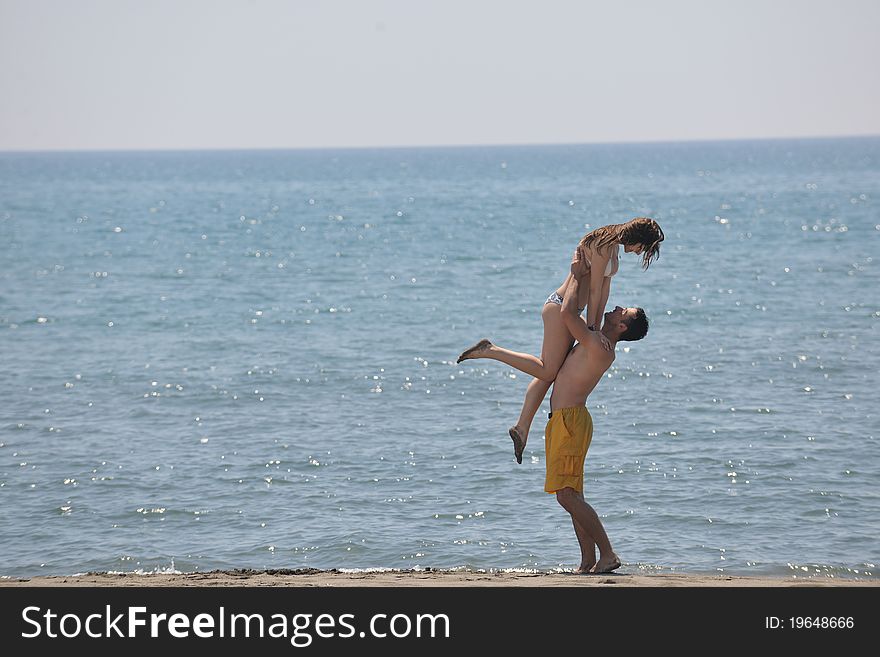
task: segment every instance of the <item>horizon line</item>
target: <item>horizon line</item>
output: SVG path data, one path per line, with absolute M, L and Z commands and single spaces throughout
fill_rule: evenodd
M 518 148 L 560 146 L 628 146 L 651 145 L 704 144 L 747 142 L 784 141 L 820 141 L 880 138 L 880 133 L 871 134 L 814 135 L 800 136 L 750 137 L 680 139 L 664 139 L 632 141 L 554 142 L 485 143 L 385 145 L 288 146 L 270 147 L 234 147 L 132 148 L 72 148 L 0 149 L 0 155 L 13 154 L 27 154 L 146 153 L 219 152 L 255 152 L 392 150 L 494 148 Z

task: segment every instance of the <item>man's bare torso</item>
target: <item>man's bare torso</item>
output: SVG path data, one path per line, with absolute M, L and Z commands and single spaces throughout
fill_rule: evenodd
M 597 338 L 586 343 L 578 343 L 568 355 L 555 380 L 551 397 L 551 409 L 558 409 L 585 405 L 587 398 L 613 362 L 616 354 L 612 351 L 607 351 Z

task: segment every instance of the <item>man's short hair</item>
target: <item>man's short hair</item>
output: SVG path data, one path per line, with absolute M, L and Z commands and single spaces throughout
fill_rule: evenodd
M 628 323 L 624 321 L 628 327 L 619 337 L 618 340 L 623 341 L 636 341 L 641 339 L 647 334 L 649 326 L 649 322 L 644 310 L 641 308 L 636 308 L 637 312 L 635 316 Z

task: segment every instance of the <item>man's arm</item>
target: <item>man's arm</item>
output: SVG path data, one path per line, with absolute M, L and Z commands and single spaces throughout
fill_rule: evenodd
M 562 316 L 567 329 L 576 340 L 581 343 L 587 343 L 593 340 L 601 342 L 597 333 L 589 330 L 586 323 L 579 314 L 578 309 L 578 293 L 581 282 L 581 278 L 574 274 L 570 279 L 563 298 L 563 304 L 561 310 Z
M 612 348 L 607 338 L 600 331 L 591 331 L 585 321 L 581 318 L 577 308 L 579 291 L 583 279 L 590 273 L 586 266 L 586 256 L 582 246 L 575 251 L 567 286 L 564 293 L 562 306 L 560 310 L 565 324 L 570 333 L 579 343 L 587 345 L 598 344 L 607 352 L 611 352 Z

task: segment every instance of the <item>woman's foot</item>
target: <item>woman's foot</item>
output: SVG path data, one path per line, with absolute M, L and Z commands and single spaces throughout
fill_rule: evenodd
M 524 432 L 516 425 L 509 429 L 509 433 L 514 445 L 514 453 L 518 464 L 522 464 L 522 456 L 527 440 L 528 434 Z
M 465 360 L 482 357 L 483 354 L 491 349 L 493 345 L 488 339 L 482 339 L 474 345 L 461 353 L 456 362 L 460 363 Z
M 596 564 L 595 562 L 585 563 L 587 562 L 581 564 L 579 568 L 573 572 L 579 575 L 593 574 L 593 568 L 595 568 Z

